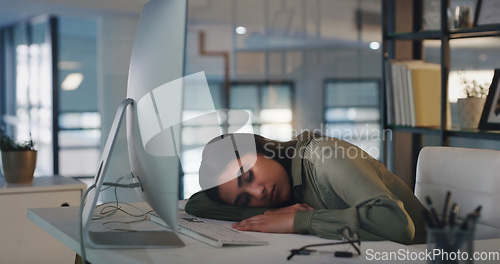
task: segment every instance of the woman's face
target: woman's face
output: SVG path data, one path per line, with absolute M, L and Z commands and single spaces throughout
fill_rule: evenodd
M 233 176 L 242 175 L 218 186 L 220 198 L 227 203 L 240 206 L 259 207 L 267 207 L 279 205 L 289 200 L 291 193 L 291 182 L 284 168 L 277 161 L 258 154 L 256 160 L 249 154 L 240 158 L 241 163 L 235 160 L 228 164 L 222 174 L 222 178 L 227 178 Z M 254 160 L 255 163 L 252 167 L 251 165 Z

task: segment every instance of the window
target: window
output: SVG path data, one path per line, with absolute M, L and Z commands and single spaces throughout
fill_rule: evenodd
M 375 158 L 380 159 L 380 150 L 382 137 L 380 123 L 380 105 L 379 101 L 380 87 L 380 81 L 377 79 L 352 80 L 348 79 L 330 79 L 325 81 L 325 94 L 324 101 L 325 107 L 324 111 L 325 133 L 328 136 L 339 138 L 358 146 Z
M 235 83 L 231 85 L 230 109 L 237 109 L 248 110 L 251 115 L 252 124 L 253 128 L 253 132 L 269 138 L 281 140 L 290 140 L 291 136 L 293 115 L 293 91 L 291 83 Z M 242 125 L 240 124 L 233 124 L 229 121 L 229 125 Z
M 382 75 L 380 46 L 381 38 L 381 1 L 365 0 L 357 1 L 325 0 L 311 1 L 307 0 L 287 1 L 213 1 L 189 0 L 186 36 L 186 64 L 185 72 L 189 74 L 204 71 L 209 80 L 219 80 L 219 88 L 213 88 L 223 90 L 221 83 L 225 80 L 232 80 L 230 98 L 225 98 L 223 92 L 212 94 L 214 101 L 224 102 L 231 101 L 231 109 L 252 109 L 254 132 L 283 139 L 307 130 L 321 129 L 326 125 L 354 125 L 352 120 L 345 120 L 344 124 L 337 120 L 326 121 L 324 114 L 326 108 L 322 104 L 326 90 L 324 80 L 328 78 L 378 78 Z M 281 108 L 267 111 L 263 97 L 250 83 L 234 83 L 235 80 L 253 80 L 257 85 L 266 80 L 286 80 L 292 82 L 294 95 L 290 104 L 293 110 L 291 113 Z M 285 97 L 275 90 L 268 94 L 271 100 L 277 93 L 279 98 Z M 193 161 L 194 173 L 198 169 L 199 161 Z M 193 181 L 193 186 L 198 186 L 197 175 Z M 378 125 L 370 120 L 369 125 Z M 358 123 L 359 127 L 365 123 Z
M 3 127 L 18 140 L 25 140 L 31 136 L 35 142 L 38 152 L 35 176 L 59 174 L 65 176 L 93 176 L 100 157 L 100 115 L 97 109 L 97 82 L 96 66 L 97 48 L 96 44 L 97 26 L 94 20 L 59 18 L 39 16 L 1 30 L 2 51 L 1 56 L 2 69 L 0 85 L 2 89 L 0 114 Z
M 96 168 L 101 156 L 101 117 L 98 111 L 97 52 L 97 22 L 92 19 L 81 19 L 65 17 L 60 17 L 58 30 L 59 58 L 58 67 L 59 99 L 58 126 L 59 174 L 64 176 L 79 177 L 92 177 L 96 172 Z
M 3 79 L 1 83 L 3 92 L 1 106 L 2 127 L 18 141 L 27 140 L 31 137 L 35 142 L 38 154 L 35 176 L 57 174 L 57 153 L 54 147 L 57 139 L 54 135 L 57 130 L 54 124 L 53 114 L 57 109 L 57 105 L 53 103 L 57 93 L 53 93 L 54 66 L 55 59 L 52 44 L 55 39 L 57 19 L 45 16 L 40 16 L 1 30 L 3 35 L 2 64 L 2 75 Z

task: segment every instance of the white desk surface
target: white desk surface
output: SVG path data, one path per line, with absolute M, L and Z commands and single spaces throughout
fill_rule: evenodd
M 335 258 L 329 255 L 294 256 L 290 261 L 286 260 L 290 249 L 299 248 L 307 244 L 327 242 L 332 241 L 308 235 L 258 233 L 254 232 L 252 235 L 268 240 L 269 244 L 264 246 L 236 246 L 217 248 L 208 245 L 183 235 L 179 235 L 187 246 L 181 248 L 161 249 L 121 249 L 107 250 L 86 248 L 87 261 L 94 264 L 103 263 L 162 263 L 185 264 L 202 263 L 207 264 L 212 263 L 216 264 L 235 263 L 270 263 L 274 264 L 285 263 L 386 263 L 389 262 L 380 258 L 375 259 L 374 252 L 396 252 L 415 253 L 425 251 L 426 245 L 417 245 L 407 246 L 388 241 L 371 242 L 362 240 L 361 247 L 362 255 L 354 258 Z M 40 208 L 28 210 L 28 218 L 43 229 L 74 251 L 79 254 L 78 207 L 59 207 L 57 208 Z M 474 251 L 500 252 L 500 239 L 476 241 Z M 326 247 L 320 248 L 326 250 L 331 249 L 344 250 L 343 245 L 332 248 Z M 410 262 L 426 263 L 426 260 Z M 407 262 L 399 260 L 391 263 Z M 219 221 L 226 224 L 230 222 Z M 498 263 L 498 260 L 490 263 Z

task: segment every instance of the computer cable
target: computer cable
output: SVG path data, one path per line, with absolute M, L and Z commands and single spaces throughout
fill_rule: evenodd
M 80 238 L 79 236 L 80 244 L 80 249 L 81 253 L 82 263 L 86 263 L 86 255 L 83 236 L 83 210 L 88 193 L 93 189 L 96 188 L 96 184 L 91 184 L 84 193 L 81 200 L 80 204 L 79 213 L 79 230 Z M 140 182 L 129 184 L 122 184 L 118 183 L 127 175 L 122 175 L 117 181 L 113 183 L 109 182 L 105 182 L 102 184 L 109 187 L 103 189 L 102 191 L 115 186 L 115 195 L 116 205 L 114 209 L 104 217 L 108 217 L 114 215 L 116 211 L 121 210 L 118 205 L 119 205 L 118 201 L 117 188 L 134 188 L 141 187 Z M 144 214 L 147 219 L 146 213 Z M 131 205 L 129 206 L 136 207 Z M 140 220 L 143 221 L 145 220 Z
M 110 188 L 114 187 L 115 205 L 116 206 L 107 206 L 104 208 L 110 208 L 114 209 L 110 211 L 103 215 L 104 209 L 101 210 L 101 215 L 99 216 L 93 216 L 93 220 L 96 220 L 111 216 L 115 214 L 118 210 L 120 210 L 118 197 L 117 188 L 134 188 L 141 187 L 140 182 L 133 183 L 129 184 L 120 184 L 120 180 L 121 181 L 127 178 L 124 177 L 131 175 L 130 179 L 132 179 L 134 175 L 130 172 L 129 174 L 125 174 L 118 178 L 114 183 L 108 182 L 104 182 L 103 185 L 108 187 L 102 189 L 100 192 L 104 191 Z

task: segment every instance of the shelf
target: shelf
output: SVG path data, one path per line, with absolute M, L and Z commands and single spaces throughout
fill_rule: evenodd
M 395 132 L 400 132 L 417 134 L 434 135 L 439 135 L 444 132 L 445 136 L 454 137 L 475 138 L 479 139 L 487 139 L 500 140 L 500 130 L 490 130 L 468 129 L 454 128 L 441 131 L 439 127 L 416 127 L 393 125 L 388 125 L 387 129 L 390 129 Z
M 487 26 L 483 26 L 471 28 L 464 28 L 450 29 L 449 34 L 451 39 L 465 38 L 478 37 L 485 37 L 500 36 L 500 25 L 491 25 Z
M 424 0 L 413 1 L 412 9 L 406 1 L 388 0 L 382 0 L 383 21 L 382 50 L 384 57 L 382 66 L 383 70 L 382 82 L 384 86 L 394 85 L 386 79 L 390 76 L 391 67 L 387 67 L 392 59 L 406 59 L 425 60 L 424 47 L 427 40 L 433 41 L 432 45 L 439 46 L 438 54 L 440 58 L 439 62 L 441 66 L 440 83 L 441 94 L 447 94 L 448 77 L 451 63 L 452 48 L 459 47 L 449 43 L 453 40 L 458 39 L 477 38 L 481 43 L 483 38 L 491 38 L 496 41 L 500 36 L 500 24 L 478 26 L 467 28 L 442 28 L 427 30 L 422 30 L 423 8 Z M 453 146 L 455 139 L 466 142 L 471 142 L 470 146 L 474 146 L 473 141 L 488 140 L 492 141 L 493 147 L 497 148 L 500 141 L 500 130 L 463 129 L 456 127 L 437 126 L 433 127 L 416 127 L 388 124 L 387 120 L 395 120 L 394 117 L 385 116 L 382 120 L 382 126 L 385 130 L 389 130 L 395 134 L 400 133 L 400 138 L 407 141 L 406 146 L 399 140 L 397 147 L 395 142 L 388 142 L 384 145 L 385 159 L 386 164 L 391 165 L 393 170 L 414 181 L 417 160 L 419 152 L 428 142 L 424 136 L 436 137 L 432 145 L 445 146 Z M 388 108 L 389 104 L 393 104 L 393 100 L 387 92 L 392 90 L 382 90 L 383 104 L 388 112 L 395 109 Z M 451 118 L 447 115 L 449 110 L 441 104 L 445 103 L 442 99 L 440 103 L 440 112 L 441 120 Z M 448 22 L 446 14 L 439 12 L 439 25 L 444 25 Z M 440 0 L 440 6 L 449 6 L 451 0 Z M 395 164 L 409 164 L 406 168 L 396 167 Z M 413 16 L 413 20 L 404 20 L 409 13 Z M 394 31 L 397 28 L 415 31 Z M 456 41 L 466 45 L 466 41 Z M 445 10 L 441 7 L 440 11 Z
M 407 32 L 389 33 L 386 37 L 387 40 L 437 40 L 441 39 L 441 35 L 448 35 L 452 39 L 466 38 L 481 37 L 489 37 L 500 36 L 500 25 L 490 25 L 486 26 L 482 26 L 470 28 L 457 28 L 451 29 L 447 32 L 443 33 L 439 30 L 432 30 L 416 32 Z
M 496 130 L 490 130 L 468 129 L 464 129 L 455 128 L 448 130 L 444 131 L 444 132 L 447 136 L 454 137 L 474 138 L 481 139 L 486 139 L 499 140 L 500 138 L 500 131 Z
M 440 135 L 441 131 L 440 131 L 439 127 L 412 127 L 408 126 L 392 125 L 388 125 L 388 127 L 387 128 L 392 130 L 396 132 L 400 132 L 411 133 L 419 134 L 436 135 Z
M 387 40 L 427 40 L 425 39 L 437 40 L 441 38 L 441 32 L 438 30 L 434 30 L 430 31 L 412 32 L 407 32 L 389 33 L 386 37 Z

